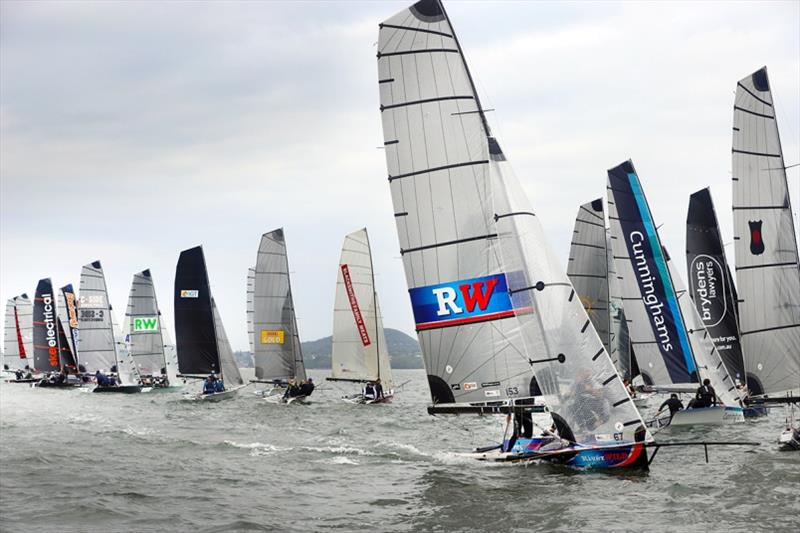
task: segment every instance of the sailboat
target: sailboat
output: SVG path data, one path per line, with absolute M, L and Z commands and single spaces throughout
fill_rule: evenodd
M 152 276 L 149 268 L 134 274 L 129 296 L 125 322 L 128 333 L 126 336 L 128 352 L 143 384 L 158 388 L 167 388 L 177 384 L 170 382 L 168 372 L 162 333 L 162 318 L 158 305 Z
M 184 399 L 192 400 L 214 401 L 231 398 L 245 385 L 235 361 L 232 349 L 226 334 L 216 305 L 211 292 L 202 245 L 193 248 L 182 251 L 177 262 L 174 290 L 174 306 L 178 361 L 180 376 L 186 378 L 203 379 L 210 374 L 217 376 L 225 383 L 225 390 L 207 394 L 185 392 Z
M 65 333 L 66 343 L 73 356 L 78 353 L 76 349 L 78 336 L 77 298 L 71 283 L 60 288 L 58 294 L 58 317 L 62 324 Z
M 299 336 L 291 286 L 284 230 L 280 228 L 262 235 L 259 246 L 253 280 L 253 339 L 256 382 L 265 383 L 273 385 L 272 389 L 260 392 L 265 398 L 271 401 L 282 401 L 286 387 L 290 381 L 300 382 L 307 380 Z
M 776 114 L 767 69 L 764 67 L 737 82 L 734 107 L 732 161 L 734 243 L 738 297 L 739 324 L 747 389 L 752 397 L 800 396 L 800 267 L 798 263 L 798 250 L 785 166 L 776 119 Z
M 571 243 L 567 273 L 579 297 L 614 364 L 622 377 L 629 385 L 636 375 L 632 357 L 627 323 L 609 236 L 605 223 L 605 217 L 602 199 L 599 198 L 580 206 L 576 219 Z M 653 393 L 639 393 L 632 396 L 637 406 L 645 405 Z
M 380 24 L 378 51 L 380 103 L 388 178 L 409 293 L 433 402 L 428 413 L 506 414 L 522 421 L 523 431 L 504 435 L 499 444 L 471 452 L 470 458 L 501 461 L 549 461 L 587 468 L 647 468 L 646 442 L 652 439 L 565 272 L 546 243 L 545 234 L 489 126 L 459 44 L 443 6 L 438 0 L 422 0 Z M 546 437 L 533 437 L 530 421 L 545 408 L 556 428 L 543 427 Z
M 32 304 L 26 293 L 7 300 L 4 334 L 4 352 L 3 369 L 7 372 L 13 372 L 24 371 L 21 378 L 7 380 L 16 383 L 31 383 L 39 380 L 32 377 L 26 377 L 26 374 L 30 373 L 29 356 L 32 352 Z
M 365 404 L 384 403 L 391 401 L 394 394 L 394 385 L 387 345 L 375 285 L 371 250 L 367 230 L 364 228 L 345 236 L 337 273 L 337 280 L 334 304 L 331 366 L 333 375 L 327 380 L 358 383 L 367 385 L 361 393 L 343 397 L 346 401 Z M 375 384 L 380 384 L 384 394 L 375 394 Z
M 696 317 L 697 313 L 669 260 L 669 256 L 661 243 L 655 224 L 633 163 L 629 160 L 608 171 L 608 200 L 614 258 L 622 279 L 626 316 L 629 320 L 629 330 L 641 373 L 647 385 L 655 385 L 664 391 L 693 392 L 701 379 L 709 379 L 722 404 L 702 409 L 688 409 L 680 412 L 671 419 L 671 425 L 740 422 L 744 420 L 742 406 L 733 382 L 701 321 Z
M 103 268 L 99 260 L 83 266 L 81 271 L 78 316 L 78 328 L 79 332 L 77 348 L 82 374 L 89 375 L 108 372 L 112 376 L 116 376 L 117 383 L 113 385 L 98 384 L 92 391 L 96 393 L 124 393 L 128 394 L 142 392 L 142 387 L 135 372 L 125 372 L 121 363 L 120 347 L 117 342 L 119 336 L 115 331 Z
M 33 306 L 33 342 L 34 370 L 48 376 L 37 383 L 38 387 L 53 387 L 58 388 L 80 386 L 83 382 L 76 376 L 70 376 L 70 370 L 74 369 L 74 374 L 77 374 L 77 363 L 67 341 L 66 333 L 57 309 L 57 296 L 53 290 L 52 281 L 48 278 L 38 281 Z

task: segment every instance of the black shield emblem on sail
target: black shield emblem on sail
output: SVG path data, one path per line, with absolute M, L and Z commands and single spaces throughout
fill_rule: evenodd
M 752 255 L 759 255 L 763 253 L 765 248 L 764 247 L 763 237 L 761 228 L 762 226 L 762 220 L 756 221 L 748 221 L 750 232 L 750 250 Z

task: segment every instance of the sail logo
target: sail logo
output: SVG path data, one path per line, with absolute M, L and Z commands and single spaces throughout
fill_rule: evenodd
M 505 273 L 494 274 L 494 275 L 414 288 L 409 290 L 417 331 L 481 322 L 514 316 L 515 312 L 511 299 Z
M 750 252 L 754 255 L 761 255 L 765 249 L 762 233 L 762 219 L 757 221 L 748 221 L 750 233 Z
M 690 267 L 690 282 L 696 308 L 704 324 L 708 327 L 716 326 L 724 319 L 727 311 L 727 299 L 725 294 L 724 271 L 719 262 L 714 258 L 707 255 L 698 255 L 692 261 Z
M 56 368 L 60 366 L 59 363 L 58 345 L 56 335 L 56 327 L 53 304 L 52 295 L 48 294 L 42 294 L 43 310 L 43 316 L 46 329 L 46 340 L 48 348 L 48 360 L 51 367 Z
M 180 293 L 180 297 L 183 298 L 199 298 L 199 291 L 197 290 L 181 290 Z
M 342 264 L 340 267 L 348 299 L 360 337 L 363 346 L 369 346 L 371 343 L 356 296 L 349 271 L 348 265 Z
M 657 339 L 663 350 L 669 352 L 673 350 L 672 340 L 663 310 L 664 302 L 660 301 L 656 293 L 655 280 L 650 271 L 643 247 L 645 237 L 640 231 L 632 231 L 629 236 L 632 252 L 631 260 L 641 288 L 642 298 L 654 326 Z
M 261 330 L 260 335 L 260 340 L 261 344 L 284 344 L 285 340 L 285 334 L 284 330 Z
M 67 291 L 64 293 L 68 314 L 69 324 L 71 328 L 78 328 L 78 320 L 76 306 L 76 302 L 75 293 Z
M 146 317 L 135 317 L 133 321 L 133 332 L 154 332 L 158 331 L 158 316 L 148 316 Z

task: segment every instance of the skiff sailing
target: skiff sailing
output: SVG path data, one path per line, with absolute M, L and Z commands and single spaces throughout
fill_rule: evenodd
M 567 276 L 546 243 L 544 232 L 489 126 L 459 44 L 443 6 L 438 0 L 422 0 L 380 24 L 378 48 L 380 103 L 389 184 L 408 287 L 433 402 L 428 413 L 514 413 L 525 428 L 495 446 L 471 454 L 477 459 L 511 461 L 547 460 L 580 467 L 647 467 L 645 443 L 652 439 Z M 545 407 L 550 411 L 555 428 L 544 428 L 545 436 L 532 436 L 530 412 Z
M 361 392 L 346 396 L 342 399 L 353 403 L 370 404 L 390 402 L 394 394 L 394 385 L 388 351 L 374 278 L 372 255 L 367 230 L 363 228 L 347 235 L 344 240 L 337 272 L 336 290 L 334 304 L 331 367 L 330 381 L 359 383 L 363 385 Z

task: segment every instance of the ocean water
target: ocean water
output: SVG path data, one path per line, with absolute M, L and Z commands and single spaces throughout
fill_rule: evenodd
M 0 532 L 127 531 L 283 531 L 656 531 L 796 531 L 800 509 L 800 452 L 779 452 L 775 443 L 785 417 L 783 408 L 745 425 L 663 431 L 660 440 L 741 440 L 761 442 L 760 447 L 712 448 L 706 465 L 702 448 L 663 448 L 647 473 L 581 472 L 553 465 L 505 465 L 474 462 L 457 454 L 498 440 L 504 427 L 501 417 L 431 417 L 424 412 L 428 397 L 424 371 L 396 371 L 397 382 L 409 381 L 391 405 L 355 406 L 338 400 L 353 388 L 325 383 L 309 405 L 274 405 L 255 397 L 252 386 L 242 390 L 236 399 L 215 403 L 181 402 L 181 392 L 161 392 L 136 395 L 96 395 L 80 391 L 39 390 L 16 384 L 0 384 Z M 311 372 L 322 381 L 325 372 Z

